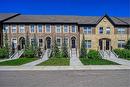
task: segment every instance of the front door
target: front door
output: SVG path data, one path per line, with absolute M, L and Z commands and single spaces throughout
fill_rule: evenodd
M 106 50 L 107 50 L 111 49 L 109 48 L 110 46 L 110 41 L 108 40 L 106 40 Z
M 73 48 L 77 47 L 75 45 L 75 39 L 72 39 L 72 48 Z
M 47 48 L 51 48 L 51 39 L 49 37 L 47 40 Z

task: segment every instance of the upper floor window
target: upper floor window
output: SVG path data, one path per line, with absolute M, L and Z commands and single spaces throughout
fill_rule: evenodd
M 30 26 L 30 32 L 35 32 L 35 26 L 36 25 L 32 24 Z
M 72 32 L 76 32 L 76 25 L 72 25 Z
M 118 40 L 118 48 L 124 48 L 125 46 L 125 40 Z
M 61 33 L 61 25 L 56 25 L 56 31 L 57 33 Z
M 48 24 L 46 26 L 46 32 L 50 33 L 51 31 L 51 26 L 52 25 Z
M 103 27 L 100 27 L 99 30 L 99 34 L 103 34 Z
M 42 24 L 38 24 L 38 32 L 42 32 Z
M 3 28 L 3 32 L 6 33 L 7 32 L 8 34 L 9 30 L 9 26 L 8 25 L 4 25 Z
M 120 34 L 125 34 L 125 28 L 117 28 L 117 33 Z
M 16 33 L 16 25 L 12 25 L 12 32 L 15 33 Z
M 92 31 L 91 27 L 84 27 L 84 33 L 89 34 L 93 33 L 92 32 Z
M 91 40 L 86 40 L 85 43 L 86 48 L 91 48 Z
M 106 30 L 106 34 L 110 34 L 110 27 L 107 27 Z
M 19 25 L 19 32 L 23 33 L 24 31 L 25 33 L 25 26 L 23 25 Z
M 68 30 L 68 25 L 64 25 L 64 32 L 68 32 L 69 28 Z

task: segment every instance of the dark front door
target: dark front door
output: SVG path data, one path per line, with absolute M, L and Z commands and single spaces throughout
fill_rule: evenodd
M 109 50 L 110 45 L 110 41 L 108 40 L 106 40 L 106 50 Z
M 47 39 L 47 48 L 51 48 L 51 39 Z
M 103 42 L 104 41 L 100 40 L 99 41 L 100 50 L 103 50 Z
M 75 39 L 72 39 L 72 48 L 73 48 L 77 47 L 75 45 Z

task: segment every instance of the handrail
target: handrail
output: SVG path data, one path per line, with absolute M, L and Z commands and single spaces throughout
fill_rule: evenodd
M 118 58 L 119 56 L 112 50 L 111 52 Z
M 103 59 L 104 56 L 102 52 L 103 51 L 99 51 L 99 53 Z

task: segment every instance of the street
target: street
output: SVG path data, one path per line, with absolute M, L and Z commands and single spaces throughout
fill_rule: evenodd
M 68 70 L 64 71 L 62 70 L 56 71 L 50 70 L 52 71 L 0 71 L 0 87 L 130 87 L 130 70 L 78 70 L 80 71 L 72 70 Z

